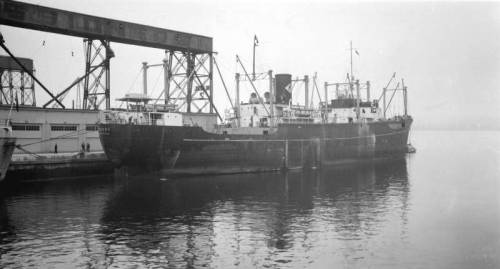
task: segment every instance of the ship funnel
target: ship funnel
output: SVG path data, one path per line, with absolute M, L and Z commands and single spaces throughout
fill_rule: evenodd
M 276 74 L 275 77 L 275 96 L 276 104 L 288 104 L 290 101 L 292 97 L 291 89 L 292 75 L 290 74 Z

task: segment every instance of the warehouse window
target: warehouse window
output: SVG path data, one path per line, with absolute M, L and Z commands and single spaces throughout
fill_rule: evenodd
M 19 124 L 14 124 L 16 125 L 12 125 L 12 130 L 17 131 L 38 131 L 40 130 L 40 126 L 38 125 Z
M 51 125 L 51 131 L 75 131 L 77 130 L 77 126 L 75 125 Z
M 86 125 L 86 131 L 98 131 L 98 126 L 96 125 Z

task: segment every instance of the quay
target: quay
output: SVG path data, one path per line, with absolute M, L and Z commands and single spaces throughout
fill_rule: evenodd
M 103 151 L 98 152 L 87 152 L 53 153 L 46 153 L 34 155 L 26 154 L 14 154 L 6 176 L 6 181 L 11 182 L 45 180 L 61 178 L 73 178 L 112 173 L 113 169 Z

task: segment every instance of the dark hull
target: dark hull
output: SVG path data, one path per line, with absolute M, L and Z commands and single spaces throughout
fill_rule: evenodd
M 277 132 L 269 135 L 232 135 L 214 134 L 203 131 L 200 127 L 150 126 L 145 125 L 101 124 L 99 128 L 101 142 L 108 157 L 114 165 L 150 169 L 194 169 L 198 171 L 240 171 L 267 170 L 287 168 L 312 167 L 390 157 L 403 156 L 407 149 L 407 140 L 412 121 L 409 117 L 405 120 L 375 122 L 362 124 L 292 124 L 280 125 Z
M 1 149 L 0 154 L 0 181 L 1 181 L 5 178 L 9 165 L 11 161 L 12 155 L 14 151 L 16 144 L 16 138 L 12 137 L 2 137 L 0 140 Z

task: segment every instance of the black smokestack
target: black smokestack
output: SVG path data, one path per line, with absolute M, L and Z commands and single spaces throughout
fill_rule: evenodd
M 276 74 L 275 77 L 275 85 L 276 103 L 279 104 L 289 104 L 290 101 L 292 97 L 291 89 L 292 75 L 290 74 Z

